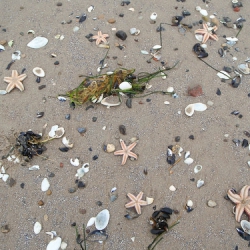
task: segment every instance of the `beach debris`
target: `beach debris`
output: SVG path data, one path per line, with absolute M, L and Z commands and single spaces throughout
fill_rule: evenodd
M 188 95 L 195 97 L 203 95 L 202 87 L 199 85 L 196 86 L 192 88 L 189 88 L 188 91 Z
M 70 144 L 69 139 L 65 138 L 67 137 L 65 135 L 62 139 L 62 143 L 63 143 L 65 147 L 69 148 L 73 148 L 73 144 L 74 143 Z
M 196 165 L 194 168 L 194 173 L 196 174 L 202 170 L 202 165 Z
M 18 51 L 13 52 L 12 55 L 12 60 L 16 61 L 14 60 L 20 60 L 21 58 L 21 51 L 18 50 Z
M 8 173 L 7 175 L 4 167 L 3 165 L 1 168 L 0 176 L 0 180 L 1 178 L 5 183 L 8 179 L 9 177 Z
M 140 30 L 136 28 L 130 28 L 130 34 L 133 35 L 138 36 L 140 34 Z
M 95 7 L 92 5 L 90 5 L 87 9 L 89 13 L 93 11 Z
M 41 184 L 41 190 L 45 192 L 46 191 L 49 189 L 50 185 L 50 184 L 47 178 L 44 178 Z
M 115 145 L 113 144 L 108 144 L 103 146 L 104 151 L 110 153 L 115 151 Z
M 250 222 L 246 220 L 241 220 L 240 225 L 241 223 L 241 226 L 245 233 L 248 233 L 246 234 L 250 235 Z
M 194 104 L 189 104 L 185 109 L 185 114 L 190 117 L 194 114 Z
M 128 82 L 124 81 L 125 82 L 121 82 L 119 85 L 119 89 L 122 90 L 128 90 L 132 89 L 132 84 Z
M 4 224 L 6 225 L 1 226 L 1 232 L 3 233 L 7 233 L 11 230 L 10 229 L 8 224 Z
M 29 168 L 30 171 L 36 170 L 39 170 L 40 169 L 39 165 L 34 165 L 30 167 Z
M 194 113 L 194 111 L 204 111 L 208 108 L 207 107 L 205 104 L 201 103 L 195 103 L 193 104 L 189 104 L 185 109 L 185 114 L 188 116 L 192 116 Z
M 28 47 L 36 49 L 43 47 L 48 43 L 48 39 L 44 37 L 37 37 L 35 38 L 27 44 Z
M 237 233 L 238 231 L 239 236 L 245 240 L 250 241 L 250 235 L 245 232 L 244 231 L 242 228 L 236 228 Z
M 147 201 L 142 200 L 143 193 L 142 191 L 136 196 L 132 195 L 134 194 L 128 193 L 127 195 L 128 197 L 131 201 L 124 206 L 127 208 L 135 207 L 135 209 L 137 213 L 137 214 L 141 214 L 141 206 L 143 206 L 148 205 Z
M 126 31 L 125 33 L 123 30 L 119 30 L 116 32 L 116 36 L 123 41 L 125 41 L 127 37 Z
M 81 168 L 78 169 L 76 175 L 75 176 L 79 179 L 84 176 L 85 173 L 89 172 L 89 163 L 84 163 Z
M 152 24 L 156 23 L 157 16 L 158 16 L 156 12 L 152 12 L 154 13 L 151 13 L 150 18 L 150 23 Z
M 186 206 L 191 207 L 193 206 L 193 201 L 192 200 L 188 200 L 186 204 Z
M 203 42 L 203 44 L 207 42 L 209 38 L 214 39 L 212 40 L 218 41 L 218 37 L 215 33 L 216 30 L 218 29 L 217 26 L 210 27 L 205 23 L 203 23 L 203 29 L 199 29 L 195 30 L 195 34 L 202 34 L 203 36 L 202 44 Z
M 149 205 L 153 203 L 154 202 L 154 198 L 146 197 L 147 206 L 148 205 Z
M 0 44 L 0 52 L 4 51 L 5 49 L 5 47 L 4 46 Z
M 204 184 L 204 180 L 200 179 L 197 181 L 197 188 L 201 188 Z
M 34 69 L 33 67 L 33 73 L 36 77 L 37 76 L 36 82 L 39 83 L 40 83 L 40 78 L 44 77 L 45 75 L 45 73 L 43 69 L 39 67 L 35 67 Z
M 61 245 L 62 239 L 59 237 L 55 237 L 57 238 L 52 239 L 47 246 L 46 250 L 59 250 Z
M 193 47 L 193 51 L 196 53 L 198 58 L 204 58 L 208 57 L 208 54 L 205 50 L 201 45 L 200 43 L 196 43 Z
M 50 136 L 48 137 L 55 138 L 60 138 L 64 135 L 65 131 L 63 127 L 59 127 L 58 125 L 53 125 L 55 126 L 52 126 L 50 131 L 48 135 Z
M 70 161 L 71 165 L 75 166 L 79 166 L 80 163 L 78 158 L 72 159 L 71 157 Z
M 106 228 L 109 222 L 110 216 L 109 210 L 105 209 L 98 213 L 98 214 L 95 219 L 95 226 L 98 230 L 102 230 Z
M 250 74 L 250 70 L 249 65 L 248 63 L 242 63 L 244 64 L 239 64 L 238 66 L 238 70 L 244 74 Z
M 88 16 L 84 13 L 80 16 L 79 17 L 79 23 L 81 23 L 85 21 L 87 17 Z
M 60 246 L 62 250 L 65 250 L 67 248 L 68 244 L 65 242 L 61 242 L 61 246 Z
M 0 90 L 0 95 L 4 95 L 8 93 L 6 90 Z
M 217 206 L 216 202 L 212 200 L 209 200 L 207 203 L 208 207 L 209 207 L 213 208 Z
M 6 89 L 6 93 L 7 92 L 9 93 L 12 89 L 17 88 L 21 91 L 25 90 L 24 89 L 24 85 L 23 87 L 22 81 L 28 76 L 25 74 L 18 75 L 18 74 L 17 70 L 12 70 L 12 76 L 10 77 L 4 77 L 4 81 L 8 83 L 8 85 Z
M 169 190 L 173 192 L 176 191 L 176 187 L 172 185 L 169 187 Z
M 40 222 L 36 222 L 34 225 L 34 232 L 35 234 L 39 234 L 42 228 L 42 226 Z

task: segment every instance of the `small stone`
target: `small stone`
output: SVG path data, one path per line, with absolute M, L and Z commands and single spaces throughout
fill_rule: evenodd
M 175 142 L 179 142 L 180 140 L 180 136 L 176 136 L 175 138 Z
M 86 214 L 86 209 L 84 209 L 80 208 L 79 211 L 80 214 Z
M 51 190 L 47 190 L 46 193 L 47 195 L 51 195 L 52 193 L 52 191 Z
M 59 165 L 61 169 L 62 168 L 63 168 L 64 165 L 61 161 Z
M 46 88 L 46 85 L 41 85 L 37 88 L 40 90 L 43 90 L 41 89 Z
M 16 183 L 16 181 L 12 178 L 10 178 L 7 180 L 7 184 L 11 187 L 13 187 Z
M 209 200 L 207 204 L 208 206 L 213 208 L 214 207 L 217 205 L 215 201 L 211 200 Z
M 86 128 L 81 127 L 77 129 L 80 134 L 84 134 L 86 132 Z
M 76 192 L 76 188 L 69 188 L 68 191 L 70 193 L 72 193 Z
M 7 44 L 7 40 L 0 40 L 0 45 L 4 45 Z
M 93 105 L 90 105 L 85 108 L 86 111 L 91 108 L 95 108 L 94 107 Z
M 127 35 L 124 31 L 120 30 L 116 32 L 116 36 L 120 39 L 124 41 L 125 39 L 126 41 Z
M 44 204 L 45 203 L 41 200 L 39 200 L 38 203 L 39 206 L 43 206 Z
M 219 97 L 221 94 L 221 92 L 219 88 L 218 87 L 216 93 Z
M 151 99 L 147 98 L 146 101 L 147 102 L 151 102 Z
M 48 221 L 48 215 L 46 213 L 44 216 L 44 221 Z
M 97 120 L 97 117 L 93 117 L 92 120 L 94 122 L 98 121 Z
M 108 22 L 108 23 L 112 24 L 116 22 L 117 21 L 113 18 L 111 18 L 107 20 Z
M 195 178 L 191 178 L 190 181 L 194 182 L 195 180 Z
M 102 206 L 102 202 L 101 201 L 97 201 L 96 204 L 96 205 L 101 206 Z
M 227 73 L 231 73 L 233 71 L 232 68 L 225 66 L 224 66 L 223 70 L 227 72 Z
M 57 1 L 56 6 L 60 7 L 58 6 L 62 6 L 62 2 L 58 2 Z
M 83 181 L 79 181 L 78 184 L 78 188 L 85 188 L 86 186 Z
M 241 114 L 237 117 L 241 119 L 243 116 L 242 114 Z
M 200 85 L 197 86 L 188 90 L 188 95 L 195 97 L 203 95 L 202 88 Z
M 94 155 L 96 156 L 92 156 L 94 157 L 91 159 L 96 160 L 98 159 L 98 155 Z
M 194 135 L 190 135 L 189 138 L 189 139 L 194 140 Z
M 4 233 L 8 233 L 10 230 L 8 225 L 3 225 L 1 228 L 1 232 Z
M 117 195 L 114 194 L 110 196 L 110 201 L 113 202 L 118 198 Z
M 124 15 L 125 14 L 121 13 L 120 12 L 119 17 L 124 17 Z
M 71 117 L 70 114 L 66 114 L 68 115 L 65 115 L 65 119 L 70 120 Z
M 24 189 L 25 183 L 21 183 L 20 186 L 23 190 L 23 187 Z
M 55 61 L 54 64 L 55 65 L 59 65 L 59 61 Z
M 122 135 L 126 135 L 126 127 L 123 125 L 119 125 L 119 131 Z
M 214 103 L 211 101 L 207 101 L 207 105 L 209 106 L 213 106 Z
M 52 172 L 50 172 L 48 176 L 48 177 L 52 178 L 56 175 Z

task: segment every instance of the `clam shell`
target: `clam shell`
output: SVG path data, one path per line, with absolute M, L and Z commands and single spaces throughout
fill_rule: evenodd
M 21 51 L 14 51 L 16 52 L 12 53 L 12 60 L 20 60 L 21 58 Z
M 38 222 L 37 221 L 34 225 L 34 232 L 35 234 L 39 234 L 42 228 L 42 225 Z
M 194 113 L 194 104 L 189 104 L 185 109 L 185 114 L 188 116 L 192 116 Z
M 43 191 L 47 191 L 49 189 L 50 185 L 50 184 L 47 178 L 44 178 L 41 184 L 41 190 Z
M 186 158 L 184 161 L 184 163 L 188 165 L 192 164 L 194 160 L 193 159 L 189 157 L 190 158 Z
M 201 103 L 195 103 L 193 104 L 194 106 L 194 110 L 197 111 L 204 111 L 208 108 L 207 107 L 205 104 Z
M 169 190 L 173 192 L 176 191 L 176 187 L 172 185 L 169 187 Z
M 6 90 L 0 90 L 0 95 L 4 95 L 8 93 L 7 92 Z
M 36 49 L 43 47 L 48 43 L 48 39 L 44 37 L 36 37 L 27 44 L 28 47 Z
M 208 16 L 208 14 L 207 10 L 203 9 L 201 9 L 200 12 L 201 15 L 204 16 Z
M 202 166 L 200 165 L 196 165 L 194 168 L 194 172 L 195 174 L 201 171 L 202 170 Z
M 107 106 L 111 107 L 112 106 L 117 106 L 121 104 L 121 102 L 120 102 L 118 97 L 116 96 L 109 96 L 107 97 L 103 99 L 102 98 L 101 104 Z
M 119 89 L 124 90 L 128 90 L 132 89 L 132 87 L 131 83 L 127 82 L 123 82 L 119 84 Z
M 242 64 L 238 65 L 238 69 L 244 74 L 250 74 L 250 67 L 249 69 L 247 62 L 246 64 Z
M 66 242 L 62 242 L 60 247 L 61 247 L 62 250 L 65 250 L 67 247 L 67 243 Z
M 238 38 L 234 37 L 226 37 L 227 42 L 228 41 L 237 42 L 238 40 Z
M 221 71 L 217 73 L 217 77 L 218 76 L 222 79 L 230 79 L 230 75 L 225 71 Z
M 162 48 L 162 46 L 160 45 L 157 45 L 153 46 L 154 51 L 155 50 L 158 50 Z
M 146 201 L 148 205 L 152 204 L 154 200 L 154 198 L 152 198 L 146 197 Z
M 90 227 L 91 226 L 95 223 L 96 217 L 92 217 L 92 219 L 91 217 L 87 223 L 86 227 Z
M 199 188 L 203 186 L 204 184 L 204 180 L 199 179 L 197 182 L 197 188 Z
M 195 38 L 199 41 L 201 42 L 203 39 L 203 35 L 199 34 L 195 34 Z
M 78 158 L 75 158 L 74 161 L 71 157 L 70 161 L 71 165 L 75 166 L 79 166 L 80 163 Z
M 61 245 L 62 239 L 60 237 L 56 237 L 56 238 L 51 240 L 47 246 L 46 250 L 59 250 Z
M 103 210 L 96 216 L 95 221 L 95 225 L 96 229 L 101 230 L 105 229 L 107 226 L 109 221 L 110 215 L 109 211 L 106 209 Z
M 33 74 L 39 77 L 44 77 L 45 75 L 45 73 L 43 69 L 39 67 L 35 67 L 33 70 Z
M 145 50 L 141 50 L 141 53 L 145 55 L 148 55 L 149 53 L 149 52 Z
M 70 144 L 68 139 L 67 139 L 65 135 L 62 139 L 62 142 L 66 147 L 71 148 L 73 147 L 73 144 Z
M 192 207 L 193 205 L 193 201 L 192 200 L 188 200 L 186 204 L 188 207 Z
M 250 222 L 249 222 L 246 220 L 242 220 L 240 224 L 241 224 L 241 226 L 244 231 L 245 232 L 250 235 Z

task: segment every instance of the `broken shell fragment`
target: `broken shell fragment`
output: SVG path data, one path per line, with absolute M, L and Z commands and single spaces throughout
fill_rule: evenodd
M 238 65 L 238 67 L 239 71 L 240 71 L 244 74 L 250 74 L 250 67 L 249 69 L 247 62 L 246 64 L 242 64 Z
M 44 77 L 45 75 L 45 73 L 43 69 L 39 67 L 35 67 L 33 70 L 33 74 L 39 77 Z
M 34 165 L 30 167 L 29 166 L 29 170 L 32 170 L 30 171 L 35 170 L 39 170 L 40 169 L 39 165 Z
M 118 96 L 109 96 L 107 97 L 103 99 L 102 98 L 101 104 L 109 107 L 113 106 L 117 106 L 121 104 L 121 101 L 120 101 Z
M 162 48 L 162 46 L 160 45 L 157 45 L 153 46 L 154 51 L 155 50 L 158 50 Z
M 66 147 L 71 148 L 73 147 L 73 144 L 70 144 L 68 139 L 67 139 L 65 135 L 62 139 L 62 142 Z
M 108 210 L 106 209 L 103 210 L 96 216 L 95 221 L 95 226 L 98 230 L 102 230 L 106 228 L 109 222 L 110 214 Z
M 166 91 L 169 93 L 173 93 L 174 92 L 174 88 L 172 87 L 168 87 Z
M 79 179 L 84 176 L 85 173 L 89 172 L 89 163 L 85 163 L 84 165 L 83 163 L 83 166 L 77 170 L 77 174 L 75 176 Z
M 186 115 L 191 117 L 194 113 L 194 104 L 189 104 L 185 109 L 185 113 Z
M 109 153 L 116 151 L 115 150 L 115 145 L 113 144 L 107 144 L 106 147 L 105 151 Z
M 204 180 L 199 179 L 197 182 L 197 188 L 199 188 L 203 186 L 204 184 Z
M 146 201 L 148 205 L 152 204 L 154 200 L 153 198 L 146 197 Z
M 21 58 L 21 51 L 14 51 L 16 52 L 12 53 L 12 60 L 20 60 Z
M 200 165 L 196 165 L 194 168 L 194 172 L 195 174 L 201 171 L 202 170 L 202 166 Z
M 250 235 L 250 222 L 246 220 L 242 220 L 240 224 L 241 224 L 241 226 L 244 231 L 245 232 Z
M 193 205 L 193 201 L 192 200 L 188 200 L 186 204 L 188 207 L 192 207 Z
M 157 18 L 157 14 L 158 13 L 154 12 L 150 15 L 150 19 L 155 22 L 155 21 Z
M 59 127 L 58 125 L 54 125 L 54 127 L 53 125 L 49 133 L 49 137 L 54 138 L 58 138 L 62 137 L 65 131 L 63 127 Z
M 194 160 L 193 159 L 189 157 L 190 158 L 186 158 L 184 161 L 184 163 L 188 165 L 192 164 Z
M 47 246 L 46 250 L 59 250 L 61 245 L 62 239 L 60 237 L 56 237 L 56 238 L 51 240 Z
M 35 234 L 39 234 L 42 228 L 42 225 L 38 222 L 37 221 L 34 225 L 34 232 Z
M 47 191 L 49 189 L 50 185 L 50 184 L 47 178 L 44 178 L 41 184 L 41 190 L 43 191 Z
M 237 42 L 238 40 L 238 38 L 234 37 L 226 37 L 227 42 L 228 41 Z
M 217 73 L 217 77 L 218 76 L 222 79 L 227 79 L 225 80 L 230 79 L 230 75 L 225 71 L 221 71 Z
M 176 191 L 176 187 L 172 185 L 169 187 L 169 190 L 173 192 Z
M 28 47 L 36 49 L 43 47 L 48 43 L 48 39 L 44 37 L 37 37 L 35 38 L 27 44 Z
M 194 106 L 194 110 L 197 111 L 204 111 L 208 108 L 207 107 L 205 104 L 201 103 L 195 103 L 193 104 Z
M 60 247 L 61 247 L 62 250 L 65 250 L 67 247 L 67 243 L 66 242 L 62 242 Z
M 90 227 L 91 226 L 95 223 L 96 217 L 92 217 L 92 219 L 91 217 L 87 223 L 86 227 Z
M 80 163 L 78 158 L 75 158 L 74 161 L 71 157 L 70 161 L 71 165 L 75 166 L 79 166 Z

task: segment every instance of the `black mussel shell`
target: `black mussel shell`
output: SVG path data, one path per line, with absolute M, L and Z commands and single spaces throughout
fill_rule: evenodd
M 235 110 L 231 112 L 231 114 L 236 115 L 237 115 L 241 112 L 237 110 Z
M 95 230 L 91 232 L 87 235 L 86 239 L 88 239 L 90 241 L 104 241 L 108 239 L 108 235 L 107 235 L 105 230 Z
M 243 228 L 236 228 L 237 233 L 238 231 L 239 236 L 245 240 L 250 241 L 250 235 L 246 233 L 241 229 Z
M 166 158 L 168 164 L 172 164 L 171 165 L 175 163 L 175 154 L 172 154 L 172 156 L 167 156 L 167 160 Z
M 232 80 L 231 85 L 232 83 L 232 87 L 237 88 L 241 83 L 241 78 L 238 74 L 238 76 L 235 76 Z
M 79 19 L 79 23 L 81 23 L 85 21 L 87 17 L 87 15 L 86 14 L 82 14 Z
M 168 224 L 164 221 L 157 223 L 157 227 L 158 229 L 162 229 L 166 230 L 168 228 Z
M 171 208 L 165 207 L 163 208 L 162 208 L 159 210 L 163 213 L 165 213 L 170 215 L 174 212 L 173 211 Z
M 193 211 L 194 209 L 192 207 L 188 206 L 186 206 L 186 210 L 188 213 Z
M 202 48 L 200 43 L 196 43 L 193 47 L 193 51 L 197 54 L 198 58 L 204 58 L 208 56 L 208 53 L 204 50 L 206 49 Z
M 243 147 L 245 148 L 248 147 L 249 143 L 247 139 L 243 139 L 242 146 Z
M 208 57 L 208 53 L 206 52 L 201 52 L 198 54 L 198 58 L 204 58 Z
M 151 229 L 150 232 L 155 235 L 158 235 L 166 231 L 162 229 Z
M 74 110 L 76 105 L 75 104 L 74 102 L 70 102 L 70 108 Z
M 152 217 L 155 218 L 159 215 L 160 211 L 157 210 L 153 212 Z
M 250 133 L 248 131 L 244 131 L 244 134 L 248 137 L 250 137 Z
M 61 147 L 58 149 L 62 152 L 68 152 L 69 150 L 69 148 L 67 147 Z
M 178 26 L 182 20 L 183 18 L 183 16 L 174 16 L 172 19 L 172 25 L 174 26 Z
M 162 213 L 159 218 L 161 221 L 161 219 L 164 220 L 170 219 L 170 215 L 165 213 Z

